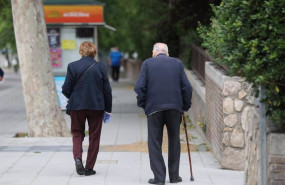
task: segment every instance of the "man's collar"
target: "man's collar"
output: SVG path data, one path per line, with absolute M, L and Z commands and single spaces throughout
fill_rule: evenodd
M 162 53 L 160 53 L 156 56 L 161 56 L 162 55 L 166 56 L 166 54 Z

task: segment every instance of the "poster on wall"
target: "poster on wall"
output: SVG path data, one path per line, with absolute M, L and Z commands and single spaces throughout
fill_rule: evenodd
M 50 56 L 52 63 L 52 67 L 54 68 L 58 68 L 62 67 L 62 63 L 61 50 L 60 48 L 50 48 Z
M 62 40 L 62 49 L 65 50 L 75 50 L 76 48 L 76 41 L 74 40 Z
M 60 29 L 58 28 L 48 28 L 47 30 L 49 45 L 50 48 L 60 48 L 61 44 L 60 43 Z
M 62 94 L 62 85 L 63 85 L 65 80 L 65 76 L 55 76 L 54 78 L 56 86 L 57 93 L 58 95 L 59 103 L 61 110 L 66 110 L 66 107 L 68 99 Z

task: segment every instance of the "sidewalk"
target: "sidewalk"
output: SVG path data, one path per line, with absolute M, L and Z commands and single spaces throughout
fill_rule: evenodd
M 19 74 L 6 74 L 6 82 L 0 85 L 0 158 L 2 159 L 0 167 L 0 185 L 85 185 L 90 184 L 103 185 L 147 185 L 148 179 L 153 177 L 149 164 L 149 160 L 147 150 L 147 129 L 146 118 L 141 109 L 136 108 L 136 102 L 135 95 L 132 84 L 127 80 L 123 79 L 118 83 L 112 83 L 114 108 L 111 122 L 103 125 L 100 150 L 95 168 L 97 175 L 87 177 L 78 175 L 75 171 L 74 163 L 72 155 L 72 138 L 12 138 L 18 132 L 27 132 L 28 128 L 25 114 L 25 110 L 20 79 Z M 243 185 L 243 172 L 226 170 L 222 170 L 217 162 L 211 152 L 206 152 L 203 137 L 193 128 L 188 130 L 192 138 L 191 143 L 195 149 L 191 152 L 194 182 L 190 182 L 188 155 L 185 149 L 185 135 L 181 132 L 182 149 L 180 167 L 180 175 L 184 181 L 180 185 L 186 184 L 209 185 Z M 84 143 L 84 155 L 83 159 L 86 159 L 86 152 L 88 145 L 88 137 L 86 137 Z M 70 126 L 69 116 L 65 116 L 69 128 Z M 165 160 L 167 165 L 167 153 L 164 153 Z M 166 184 L 170 184 L 167 175 Z M 164 141 L 164 151 L 167 148 Z

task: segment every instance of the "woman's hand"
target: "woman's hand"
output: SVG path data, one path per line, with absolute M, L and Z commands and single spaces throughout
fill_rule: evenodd
M 111 113 L 109 113 L 105 111 L 104 114 L 104 119 L 103 117 L 104 123 L 106 123 L 110 122 L 111 117 Z

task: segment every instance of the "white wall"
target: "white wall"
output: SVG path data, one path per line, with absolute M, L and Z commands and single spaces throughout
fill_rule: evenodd
M 62 27 L 61 29 L 60 27 L 60 40 L 75 40 L 76 42 L 76 49 L 74 50 L 62 50 L 62 67 L 58 68 L 53 68 L 53 73 L 56 75 L 66 75 L 67 69 L 68 64 L 72 62 L 80 59 L 81 57 L 79 53 L 79 48 L 80 44 L 84 41 L 89 41 L 93 42 L 93 37 L 85 38 L 77 38 L 76 35 L 76 29 L 75 27 L 71 27 L 67 28 Z

